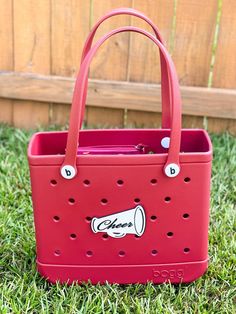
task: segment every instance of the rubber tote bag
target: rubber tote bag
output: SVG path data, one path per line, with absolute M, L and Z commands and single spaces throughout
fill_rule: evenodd
M 153 35 L 136 27 L 122 27 L 105 34 L 91 49 L 92 35 L 86 43 L 79 73 L 76 80 L 72 104 L 69 128 L 68 132 L 41 132 L 33 135 L 28 148 L 28 156 L 31 179 L 37 249 L 37 266 L 40 274 L 52 282 L 58 281 L 67 283 L 89 281 L 93 283 L 104 282 L 127 284 L 152 282 L 159 283 L 169 281 L 173 283 L 190 282 L 201 276 L 208 267 L 208 227 L 212 150 L 211 143 L 206 131 L 199 129 L 181 129 L 181 103 L 178 82 L 174 65 L 165 47 L 157 34 Z M 85 103 L 89 66 L 97 50 L 105 41 L 121 32 L 137 32 L 149 38 L 160 49 L 163 84 L 162 93 L 164 116 L 162 129 L 81 130 Z

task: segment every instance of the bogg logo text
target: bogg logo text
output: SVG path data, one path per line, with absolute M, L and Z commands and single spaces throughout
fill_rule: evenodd
M 166 279 L 179 278 L 179 279 L 183 278 L 184 274 L 184 270 L 183 269 L 179 269 L 163 270 L 165 269 L 161 270 L 155 270 L 154 268 L 153 273 L 153 277 L 157 278 L 160 277 Z

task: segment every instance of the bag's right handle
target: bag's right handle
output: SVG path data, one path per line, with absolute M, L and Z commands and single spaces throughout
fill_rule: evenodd
M 86 40 L 83 50 L 81 60 L 81 64 L 91 48 L 93 40 L 97 30 L 102 23 L 106 20 L 113 16 L 125 14 L 134 16 L 139 18 L 147 22 L 152 28 L 154 32 L 157 39 L 164 45 L 164 42 L 159 30 L 153 22 L 147 17 L 143 13 L 131 8 L 119 8 L 111 11 L 106 14 L 94 25 L 89 34 Z M 160 53 L 161 77 L 161 82 L 162 90 L 161 88 L 162 102 L 162 128 L 170 128 L 171 122 L 171 112 L 170 99 L 169 84 L 168 71 L 166 70 L 166 66 L 165 61 L 162 54 Z M 85 88 L 85 93 L 87 92 L 87 88 Z M 86 98 L 86 94 L 84 97 Z
M 60 170 L 62 176 L 66 179 L 73 179 L 76 175 L 78 170 L 77 165 L 77 153 L 79 141 L 80 129 L 82 123 L 85 104 L 84 89 L 87 88 L 88 72 L 91 61 L 99 47 L 110 37 L 122 32 L 130 31 L 139 33 L 144 35 L 150 39 L 159 47 L 160 51 L 163 55 L 167 67 L 169 78 L 171 95 L 172 113 L 171 121 L 170 144 L 164 168 L 164 173 L 169 177 L 174 177 L 178 175 L 180 171 L 179 156 L 180 150 L 181 128 L 181 103 L 180 94 L 177 75 L 172 60 L 165 47 L 151 34 L 143 30 L 136 27 L 121 27 L 110 32 L 101 38 L 90 50 L 86 56 L 80 68 L 80 71 L 77 77 L 74 90 L 70 119 L 69 129 L 67 139 L 65 158 Z M 68 177 L 67 172 L 69 168 L 70 175 Z

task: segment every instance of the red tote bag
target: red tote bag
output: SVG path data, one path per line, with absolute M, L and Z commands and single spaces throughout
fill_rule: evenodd
M 89 280 L 93 283 L 145 283 L 149 281 L 160 283 L 168 281 L 173 283 L 190 282 L 201 276 L 208 267 L 208 231 L 212 146 L 207 132 L 199 129 L 181 129 L 181 105 L 178 81 L 173 63 L 166 49 L 160 40 L 144 30 L 134 27 L 122 27 L 104 35 L 91 49 L 91 41 L 86 43 L 81 65 L 75 86 L 68 132 L 42 132 L 34 134 L 29 144 L 28 153 L 32 190 L 37 249 L 37 264 L 39 272 L 51 282 L 81 282 Z M 128 31 L 139 33 L 149 38 L 160 48 L 162 72 L 165 82 L 162 86 L 162 94 L 164 98 L 165 116 L 164 125 L 170 124 L 170 128 L 155 129 L 89 130 L 81 130 L 85 103 L 89 66 L 98 48 L 109 38 L 119 33 Z

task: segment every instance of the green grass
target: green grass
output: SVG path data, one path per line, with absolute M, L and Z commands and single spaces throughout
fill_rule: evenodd
M 0 126 L 0 313 L 131 313 L 235 313 L 236 288 L 235 273 L 236 262 L 235 229 L 235 210 L 234 206 L 236 197 L 235 188 L 236 160 L 236 143 L 235 139 L 226 134 L 219 136 L 212 136 L 214 148 L 214 161 L 213 166 L 210 235 L 210 265 L 206 274 L 200 279 L 193 283 L 186 285 L 174 286 L 169 284 L 161 285 L 133 285 L 123 286 L 115 285 L 93 286 L 89 284 L 79 286 L 53 285 L 49 284 L 37 274 L 35 264 L 35 245 L 29 174 L 25 150 L 31 133 L 7 127 Z

